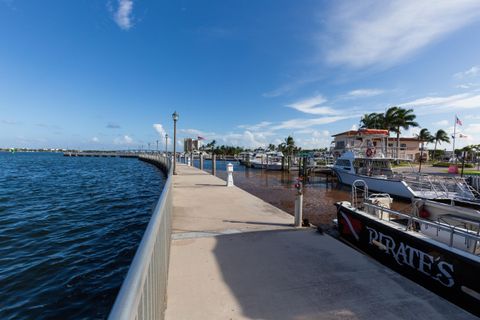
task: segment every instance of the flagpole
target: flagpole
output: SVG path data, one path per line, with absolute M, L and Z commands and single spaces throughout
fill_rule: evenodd
M 455 146 L 456 132 L 457 116 L 455 113 L 454 126 L 453 143 L 453 156 L 455 160 L 455 166 L 457 163 L 457 159 L 455 153 Z

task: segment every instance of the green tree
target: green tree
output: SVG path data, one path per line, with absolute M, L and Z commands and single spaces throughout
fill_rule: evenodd
M 269 144 L 268 148 L 266 148 L 270 151 L 275 151 L 276 150 L 276 146 L 273 144 Z
M 407 130 L 411 127 L 417 127 L 419 126 L 417 122 L 415 122 L 416 116 L 413 112 L 413 109 L 405 109 L 397 107 L 393 107 L 387 110 L 386 114 L 388 114 L 389 110 L 393 110 L 389 116 L 390 118 L 390 128 L 392 132 L 396 133 L 397 144 L 396 149 L 396 157 L 399 158 L 400 142 L 400 138 L 401 130 Z
M 421 168 L 422 164 L 424 147 L 425 143 L 433 142 L 434 141 L 434 137 L 430 134 L 429 130 L 425 128 L 422 128 L 417 136 L 417 138 L 421 143 L 421 150 L 419 162 L 419 168 L 418 172 L 421 172 Z
M 385 128 L 384 123 L 385 122 L 384 115 L 383 113 L 368 113 L 370 114 L 365 114 L 361 119 L 360 124 L 360 128 L 367 129 L 367 128 L 376 129 L 383 129 Z
M 449 136 L 443 129 L 439 129 L 435 134 L 433 137 L 433 139 L 435 143 L 433 155 L 433 159 L 431 160 L 435 160 L 435 157 L 437 148 L 437 144 L 441 144 L 441 142 L 444 142 L 449 143 L 450 141 Z
M 289 137 L 285 138 L 285 141 L 279 145 L 279 150 L 280 148 L 282 152 L 287 153 L 287 155 L 292 155 L 293 153 L 296 149 L 295 142 L 293 138 L 294 137 L 288 136 Z

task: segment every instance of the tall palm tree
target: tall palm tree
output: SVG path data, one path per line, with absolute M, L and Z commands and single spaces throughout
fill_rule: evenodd
M 449 136 L 443 129 L 439 129 L 435 134 L 433 137 L 435 143 L 433 155 L 433 160 L 435 160 L 436 153 L 437 147 L 437 143 L 440 144 L 443 142 L 449 143 L 450 141 Z
M 363 128 L 383 129 L 384 127 L 384 117 L 383 113 L 368 113 L 370 114 L 365 114 L 361 119 L 360 123 L 360 127 Z
M 275 151 L 276 147 L 274 144 L 269 144 L 268 149 L 270 151 Z
M 415 122 L 416 116 L 413 112 L 413 109 L 405 109 L 397 107 L 393 107 L 389 109 L 396 108 L 392 113 L 392 118 L 391 123 L 392 131 L 396 133 L 397 144 L 396 149 L 396 157 L 399 158 L 400 143 L 400 139 L 401 129 L 407 130 L 411 127 L 417 127 L 419 126 L 417 122 Z
M 433 142 L 435 140 L 434 139 L 427 128 L 422 128 L 417 136 L 418 140 L 421 141 L 422 147 L 421 145 L 421 150 L 419 162 L 419 168 L 418 172 L 422 171 L 421 170 L 423 155 L 424 147 L 425 143 Z
M 295 149 L 295 142 L 293 138 L 294 137 L 288 136 L 282 144 L 282 149 L 286 151 L 288 155 L 292 155 L 292 154 Z

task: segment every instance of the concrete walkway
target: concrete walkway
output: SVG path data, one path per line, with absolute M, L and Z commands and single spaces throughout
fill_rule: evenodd
M 336 240 L 311 229 L 297 230 L 292 227 L 293 217 L 236 187 L 227 188 L 224 181 L 191 167 L 178 166 L 179 175 L 174 177 L 174 208 L 173 227 L 174 231 L 171 252 L 168 285 L 166 319 L 341 319 L 470 319 L 474 317 L 443 299 Z

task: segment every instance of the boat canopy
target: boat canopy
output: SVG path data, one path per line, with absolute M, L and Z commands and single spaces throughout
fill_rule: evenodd
M 388 136 L 389 133 L 388 130 L 382 129 L 359 129 L 358 132 L 359 135 L 375 135 Z

